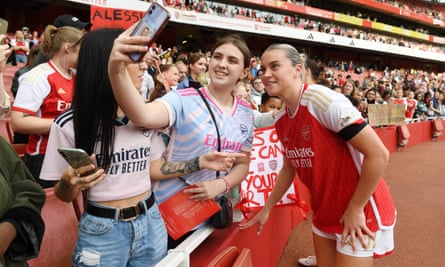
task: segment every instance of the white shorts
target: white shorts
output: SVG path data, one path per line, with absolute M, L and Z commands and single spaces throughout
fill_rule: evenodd
M 386 229 L 377 231 L 375 234 L 375 240 L 372 240 L 370 237 L 366 236 L 369 245 L 369 249 L 364 249 L 361 244 L 360 240 L 357 237 L 355 240 L 357 250 L 354 254 L 352 247 L 350 243 L 347 238 L 344 248 L 341 246 L 341 242 L 342 234 L 332 234 L 324 232 L 312 225 L 312 229 L 313 233 L 319 236 L 327 239 L 336 240 L 336 250 L 340 253 L 351 256 L 356 257 L 372 257 L 377 258 L 382 257 L 389 254 L 393 252 L 394 246 L 394 235 L 393 226 Z

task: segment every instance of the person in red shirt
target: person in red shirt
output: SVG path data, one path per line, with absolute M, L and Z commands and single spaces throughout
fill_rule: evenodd
M 396 211 L 387 186 L 382 176 L 389 160 L 389 152 L 373 129 L 365 121 L 359 112 L 346 97 L 322 85 L 304 83 L 305 71 L 305 60 L 293 46 L 286 44 L 273 44 L 266 49 L 261 58 L 263 74 L 261 77 L 268 93 L 273 96 L 279 96 L 284 102 L 286 109 L 277 116 L 275 126 L 279 138 L 283 146 L 283 165 L 275 185 L 263 209 L 247 222 L 240 225 L 242 230 L 257 224 L 259 235 L 272 209 L 297 177 L 305 184 L 310 192 L 313 237 L 318 266 L 367 267 L 374 266 L 374 258 L 390 254 L 394 248 L 393 231 L 396 219 Z
M 47 62 L 39 65 L 21 76 L 19 80 L 19 88 L 12 108 L 11 117 L 11 121 L 14 131 L 26 134 L 29 134 L 29 138 L 24 159 L 27 166 L 37 181 L 44 187 L 51 187 L 53 184 L 39 179 L 40 171 L 46 149 L 49 131 L 54 118 L 66 110 L 71 106 L 74 84 L 74 70 L 77 65 L 77 60 L 80 43 L 84 34 L 82 31 L 76 28 L 67 26 L 58 28 L 53 25 L 48 25 L 45 30 L 44 34 L 44 38 L 41 49 L 46 55 L 51 55 L 51 59 Z
M 12 47 L 15 52 L 15 56 L 17 64 L 18 63 L 25 63 L 26 65 L 27 59 L 27 54 L 29 51 L 29 45 L 25 40 L 24 32 L 21 30 L 17 30 L 15 35 L 15 39 L 13 39 L 11 43 Z
M 414 115 L 417 104 L 417 100 L 414 98 L 415 94 L 413 91 L 409 91 L 406 99 L 407 109 L 406 107 L 405 117 L 408 119 L 412 119 Z

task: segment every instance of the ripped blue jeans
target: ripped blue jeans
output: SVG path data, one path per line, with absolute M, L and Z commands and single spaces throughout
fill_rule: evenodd
M 160 213 L 157 205 L 155 203 L 146 213 L 139 215 L 136 219 L 126 222 L 116 219 L 103 218 L 84 213 L 79 223 L 78 238 L 73 256 L 73 263 L 75 267 L 95 266 L 132 267 L 142 267 L 153 266 L 167 255 L 167 235 L 165 225 Z

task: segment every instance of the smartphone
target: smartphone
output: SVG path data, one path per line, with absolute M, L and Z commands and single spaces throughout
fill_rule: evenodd
M 168 10 L 158 3 L 157 2 L 153 2 L 148 9 L 131 34 L 131 36 L 145 36 L 150 37 L 150 41 L 146 46 L 150 46 L 153 41 L 157 38 L 170 19 L 170 15 Z M 129 56 L 133 61 L 137 62 L 141 60 L 143 53 L 130 53 Z
M 81 167 L 84 166 L 92 164 L 96 166 L 97 166 L 97 165 L 83 149 L 75 148 L 63 147 L 59 147 L 58 150 L 59 154 L 65 159 L 72 168 L 76 169 Z M 91 171 L 84 175 L 87 175 L 96 171 L 97 171 L 97 167 L 95 169 Z

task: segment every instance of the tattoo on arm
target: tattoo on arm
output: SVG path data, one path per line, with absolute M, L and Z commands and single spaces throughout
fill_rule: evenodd
M 163 175 L 180 174 L 187 174 L 195 172 L 200 170 L 199 165 L 199 157 L 197 157 L 190 160 L 178 162 L 164 162 L 161 167 L 161 172 Z

